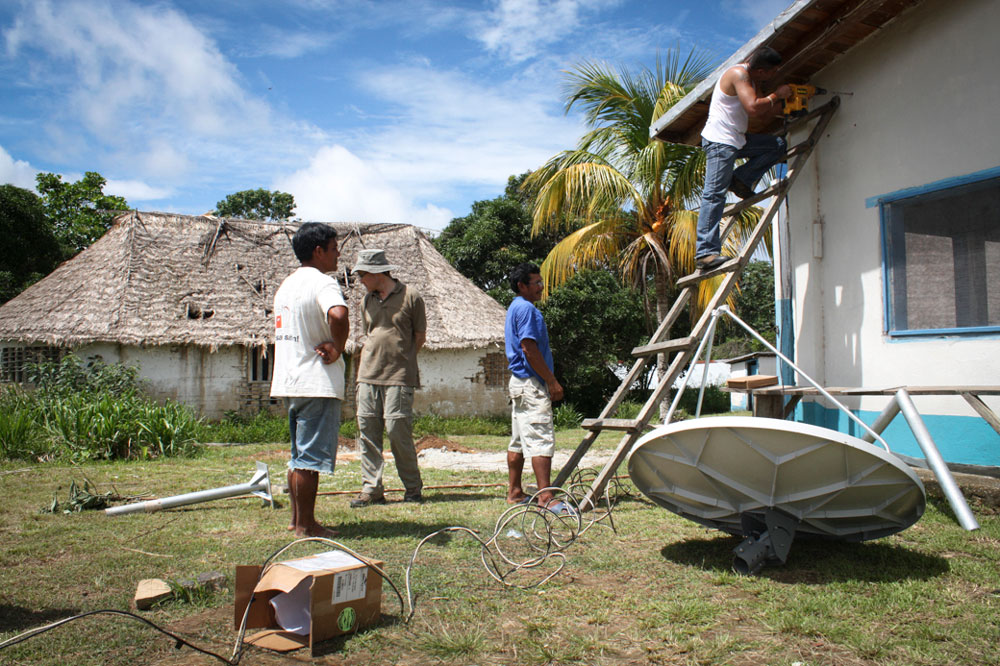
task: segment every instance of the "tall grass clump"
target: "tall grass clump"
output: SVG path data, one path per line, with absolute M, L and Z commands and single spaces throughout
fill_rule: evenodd
M 246 444 L 288 442 L 290 437 L 288 418 L 286 414 L 274 414 L 264 410 L 251 414 L 228 411 L 220 422 L 203 422 L 199 432 L 199 440 L 205 442 L 218 442 Z
M 15 460 L 32 460 L 43 459 L 51 453 L 52 445 L 46 435 L 44 418 L 38 405 L 27 393 L 15 386 L 0 390 L 0 458 Z
M 0 401 L 5 417 L 0 423 L 0 446 L 3 457 L 37 459 L 64 455 L 74 461 L 105 459 L 134 459 L 167 456 L 188 455 L 194 452 L 199 421 L 190 408 L 175 402 L 157 403 L 143 394 L 137 368 L 120 364 L 106 364 L 98 357 L 83 361 L 75 355 L 68 355 L 58 362 L 46 362 L 26 365 L 26 376 L 34 390 L 16 389 L 6 392 Z

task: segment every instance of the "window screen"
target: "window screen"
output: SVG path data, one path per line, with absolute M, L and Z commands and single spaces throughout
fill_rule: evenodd
M 925 331 L 945 331 L 960 332 L 964 329 L 1000 328 L 1000 177 L 883 203 L 883 215 L 885 221 L 889 308 L 888 326 L 890 334 Z

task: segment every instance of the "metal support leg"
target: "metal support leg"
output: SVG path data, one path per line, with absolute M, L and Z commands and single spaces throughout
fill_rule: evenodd
M 965 529 L 971 531 L 980 527 L 932 438 L 913 402 L 911 397 L 905 389 L 899 389 L 893 398 L 880 414 L 871 427 L 874 433 L 881 434 L 901 410 L 926 459 L 961 526 Z M 872 443 L 875 439 L 869 434 L 865 434 L 862 439 Z
M 963 528 L 970 531 L 979 529 L 979 525 L 939 451 L 906 389 L 901 389 L 896 393 L 895 401 L 899 406 L 939 483 L 951 507 Z

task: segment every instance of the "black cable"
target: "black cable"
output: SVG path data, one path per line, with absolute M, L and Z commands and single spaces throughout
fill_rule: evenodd
M 183 645 L 203 654 L 214 658 L 229 666 L 234 666 L 234 662 L 216 653 L 199 647 L 143 617 L 131 612 L 114 609 L 100 609 L 83 613 L 57 621 L 48 625 L 26 632 L 0 643 L 0 650 L 17 644 L 73 621 L 93 615 L 100 614 L 118 615 L 133 618 L 142 622 L 156 630 L 166 635 L 175 641 L 175 648 L 179 648 Z

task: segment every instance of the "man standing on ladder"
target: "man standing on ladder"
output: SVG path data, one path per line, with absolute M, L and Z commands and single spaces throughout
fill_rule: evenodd
M 781 57 L 773 48 L 763 46 L 756 49 L 745 62 L 730 68 L 719 78 L 712 95 L 708 118 L 702 133 L 702 146 L 706 154 L 706 174 L 697 227 L 696 265 L 699 270 L 713 270 L 729 260 L 721 254 L 720 225 L 728 189 L 743 199 L 753 196 L 755 183 L 769 168 L 783 159 L 786 151 L 786 142 L 782 137 L 746 133 L 749 116 L 765 116 L 780 108 L 779 100 L 787 99 L 791 94 L 789 86 L 784 84 L 765 97 L 758 97 L 758 86 L 773 79 L 781 62 Z M 748 161 L 734 171 L 735 159 L 746 157 Z

